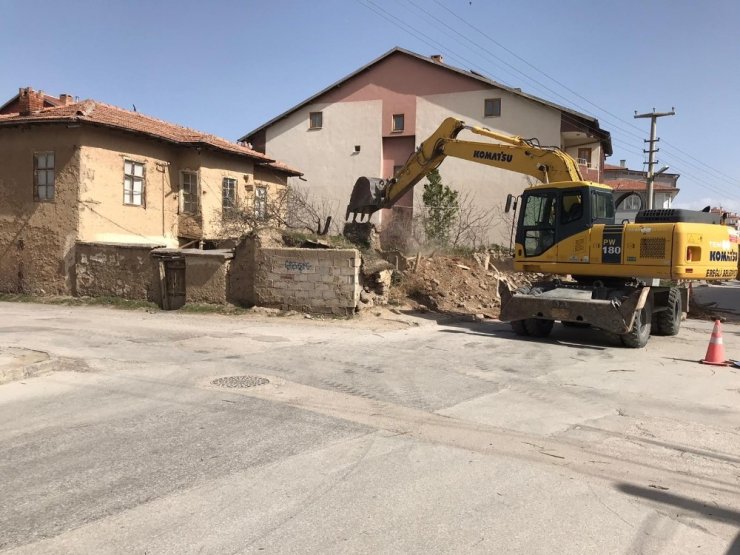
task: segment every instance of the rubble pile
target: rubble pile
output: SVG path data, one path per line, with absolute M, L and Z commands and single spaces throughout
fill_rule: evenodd
M 393 295 L 393 301 L 402 302 L 404 297 L 416 308 L 461 315 L 475 315 L 478 319 L 489 318 L 497 318 L 500 310 L 499 283 L 504 280 L 512 290 L 527 284 L 542 277 L 538 274 L 524 274 L 512 272 L 511 258 L 501 256 L 494 252 L 476 253 L 469 257 L 462 257 L 443 255 L 435 255 L 428 257 L 418 257 L 409 263 L 409 267 L 403 274 L 398 287 L 399 296 Z
M 360 310 L 386 304 L 404 305 L 416 310 L 428 310 L 456 315 L 469 315 L 479 319 L 498 317 L 500 306 L 498 287 L 503 280 L 513 290 L 541 278 L 542 274 L 523 274 L 514 272 L 511 258 L 492 251 L 463 256 L 435 254 L 429 256 L 403 257 L 396 252 L 390 253 L 377 252 L 363 253 L 362 278 L 362 290 L 360 296 Z

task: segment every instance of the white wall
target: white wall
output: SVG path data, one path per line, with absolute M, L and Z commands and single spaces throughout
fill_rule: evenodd
M 382 102 L 378 100 L 307 105 L 285 119 L 275 123 L 267 129 L 266 144 L 266 154 L 304 172 L 305 183 L 292 181 L 293 185 L 299 183 L 309 189 L 314 200 L 331 199 L 334 209 L 334 223 L 341 224 L 344 220 L 345 210 L 355 181 L 360 176 L 380 177 L 382 167 L 382 143 L 381 136 Z M 323 127 L 319 130 L 309 130 L 309 112 L 323 111 Z M 354 153 L 355 145 L 360 145 L 360 153 Z
M 541 145 L 560 145 L 561 116 L 559 111 L 502 91 L 487 90 L 461 93 L 435 95 L 417 98 L 417 146 L 433 132 L 446 117 L 455 117 L 464 121 L 469 125 L 480 126 L 512 135 L 517 135 L 527 138 L 539 138 Z M 468 191 L 475 196 L 478 205 L 501 211 L 508 193 L 519 195 L 530 181 L 537 182 L 533 178 L 509 171 L 458 159 L 447 158 L 439 168 L 444 183 L 462 192 Z M 508 218 L 499 218 L 489 234 L 489 241 L 508 245 L 511 222 Z M 501 97 L 501 117 L 483 118 L 484 99 Z M 489 142 L 493 141 L 464 130 L 457 138 L 467 140 Z

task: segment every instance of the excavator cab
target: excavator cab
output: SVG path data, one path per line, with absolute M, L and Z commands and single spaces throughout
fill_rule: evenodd
M 589 229 L 595 224 L 614 224 L 614 207 L 611 189 L 584 182 L 558 183 L 530 188 L 522 194 L 516 234 L 517 249 L 515 258 L 540 256 L 566 239 Z

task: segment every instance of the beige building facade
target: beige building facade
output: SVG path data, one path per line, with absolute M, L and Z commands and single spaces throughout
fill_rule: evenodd
M 0 291 L 57 294 L 74 294 L 75 245 L 80 242 L 176 247 L 185 245 L 209 247 L 224 239 L 222 220 L 224 213 L 236 207 L 259 218 L 267 203 L 284 189 L 291 177 L 300 176 L 300 172 L 244 146 L 160 120 L 90 100 L 74 103 L 71 96 L 51 97 L 57 105 L 49 106 L 48 95 L 24 88 L 15 100 L 4 105 L 18 111 L 0 114 Z
M 313 194 L 328 199 L 335 208 L 334 220 L 341 221 L 354 183 L 359 176 L 390 178 L 417 147 L 448 117 L 456 117 L 470 125 L 486 127 L 507 134 L 539 139 L 541 144 L 559 147 L 578 159 L 585 179 L 600 181 L 605 157 L 612 153 L 609 133 L 600 127 L 597 119 L 554 104 L 490 80 L 478 74 L 445 64 L 439 55 L 429 58 L 396 47 L 372 62 L 242 137 L 257 150 L 301 168 Z M 481 206 L 501 207 L 508 193 L 518 194 L 530 183 L 525 176 L 448 157 L 439 168 L 443 181 L 458 190 L 469 192 Z M 488 233 L 492 242 L 508 241 L 509 222 L 501 222 Z M 393 219 L 392 211 L 383 211 L 374 219 L 382 228 Z M 400 211 L 410 209 L 413 199 L 407 198 L 398 203 Z M 459 139 L 486 140 L 475 135 L 463 132 Z

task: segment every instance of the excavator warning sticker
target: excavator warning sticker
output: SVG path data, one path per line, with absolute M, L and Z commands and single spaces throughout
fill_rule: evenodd
M 604 229 L 602 247 L 602 262 L 618 264 L 622 262 L 622 251 L 623 235 L 624 225 L 606 225 Z

